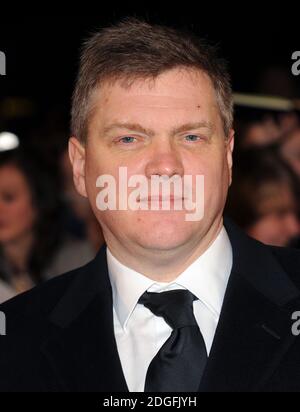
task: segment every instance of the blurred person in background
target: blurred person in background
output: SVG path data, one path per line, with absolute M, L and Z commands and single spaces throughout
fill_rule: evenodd
M 264 147 L 269 145 L 275 142 L 280 138 L 281 132 L 279 125 L 277 124 L 272 116 L 266 116 L 262 119 L 251 122 L 245 127 L 243 139 L 242 143 L 242 147 L 246 149 L 253 147 Z
M 235 172 L 232 186 L 230 189 L 226 208 L 228 215 L 232 217 L 249 235 L 266 244 L 277 246 L 289 246 L 300 233 L 297 199 L 295 189 L 295 179 L 288 167 L 284 164 L 276 153 L 275 149 L 266 148 L 264 149 L 252 149 L 240 155 L 238 163 L 240 166 Z
M 248 94 L 248 103 L 245 99 L 244 104 L 238 103 L 236 108 L 235 106 L 236 118 L 239 122 L 239 117 L 247 117 L 248 121 L 244 122 L 242 130 L 236 129 L 237 134 L 240 138 L 240 144 L 244 149 L 254 147 L 266 147 L 269 145 L 279 143 L 284 135 L 290 133 L 299 126 L 299 114 L 293 100 L 299 98 L 299 88 L 296 80 L 285 67 L 272 64 L 260 69 L 258 76 L 255 80 L 253 86 L 254 94 Z
M 243 125 L 239 134 L 241 139 L 240 146 L 244 149 L 249 149 L 257 147 L 262 148 L 267 147 L 273 144 L 279 144 L 283 137 L 284 136 L 293 132 L 298 127 L 299 123 L 298 115 L 294 112 L 281 112 L 277 113 L 267 112 L 263 115 L 261 115 L 247 122 Z
M 73 238 L 80 240 L 85 244 L 90 253 L 95 253 L 102 246 L 103 242 L 102 230 L 92 211 L 88 200 L 81 197 L 75 189 L 73 181 L 73 173 L 71 164 L 68 153 L 68 119 L 65 113 L 65 109 L 61 104 L 57 104 L 40 116 L 40 119 L 35 121 L 36 127 L 29 133 L 28 137 L 33 155 L 41 159 L 54 176 L 60 182 L 63 206 L 62 215 L 62 229 Z M 41 134 L 44 138 L 40 139 Z
M 61 200 L 61 195 L 58 182 L 52 178 L 50 170 L 46 170 L 27 152 L 18 149 L 0 153 L 0 278 L 15 295 L 27 290 L 47 279 L 85 263 L 93 257 L 93 251 L 84 243 L 70 238 L 62 231 Z
M 300 179 L 300 127 L 287 134 L 283 140 L 280 146 L 280 153 L 283 159 L 287 162 L 299 179 Z

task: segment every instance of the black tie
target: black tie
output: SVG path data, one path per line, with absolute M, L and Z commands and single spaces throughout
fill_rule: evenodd
M 138 301 L 149 309 L 157 316 L 162 316 L 173 330 L 170 336 L 152 360 L 148 368 L 145 385 L 145 392 L 194 392 L 198 390 L 207 360 L 207 354 L 205 344 L 201 333 L 193 313 L 193 300 L 197 299 L 192 293 L 187 290 L 179 289 L 159 293 L 145 292 Z

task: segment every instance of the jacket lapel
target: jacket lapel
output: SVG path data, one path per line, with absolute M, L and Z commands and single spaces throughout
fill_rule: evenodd
M 106 260 L 106 247 L 103 246 L 96 257 L 89 265 L 83 267 L 59 303 L 52 312 L 50 319 L 52 326 L 51 336 L 43 344 L 42 351 L 54 371 L 60 386 L 65 391 L 86 391 L 101 392 L 128 391 L 120 361 L 115 340 L 113 326 L 112 293 L 108 275 Z
M 204 376 L 199 391 L 257 391 L 262 390 L 279 364 L 282 358 L 294 340 L 291 330 L 291 316 L 293 309 L 299 308 L 299 291 L 289 279 L 268 248 L 247 237 L 229 221 L 225 220 L 226 229 L 231 241 L 233 252 L 233 266 L 226 292 L 219 322 Z

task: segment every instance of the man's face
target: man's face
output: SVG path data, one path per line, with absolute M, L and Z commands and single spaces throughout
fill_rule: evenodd
M 94 110 L 90 120 L 87 144 L 83 148 L 75 138 L 70 140 L 70 152 L 74 170 L 75 183 L 80 193 L 88 196 L 94 212 L 103 229 L 104 236 L 108 245 L 114 250 L 118 244 L 131 250 L 135 249 L 156 251 L 171 250 L 185 246 L 194 248 L 211 229 L 220 223 L 228 188 L 231 181 L 231 169 L 233 142 L 233 130 L 226 139 L 212 83 L 207 75 L 199 71 L 173 69 L 160 75 L 155 81 L 136 80 L 129 88 L 125 88 L 118 82 L 112 85 L 104 84 L 96 94 L 93 101 Z M 193 200 L 195 201 L 196 188 L 194 184 L 196 175 L 204 175 L 204 218 L 198 221 L 186 221 L 187 210 L 134 210 L 113 210 L 99 211 L 96 205 L 96 199 L 100 189 L 96 187 L 97 178 L 102 175 L 112 175 L 118 183 L 119 167 L 126 167 L 128 176 L 144 175 L 150 183 L 151 176 L 193 176 Z

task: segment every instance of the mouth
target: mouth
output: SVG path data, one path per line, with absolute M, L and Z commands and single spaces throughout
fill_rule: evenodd
M 169 197 L 157 196 L 150 196 L 143 198 L 139 199 L 140 202 L 155 202 L 153 201 L 164 202 L 168 201 L 173 202 L 178 201 L 182 201 L 185 199 L 182 197 L 175 197 L 171 195 Z

